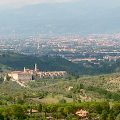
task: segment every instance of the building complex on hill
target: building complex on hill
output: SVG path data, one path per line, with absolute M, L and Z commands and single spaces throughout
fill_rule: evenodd
M 25 66 L 23 71 L 14 71 L 8 74 L 9 77 L 13 80 L 21 82 L 25 82 L 33 80 L 37 80 L 43 78 L 52 78 L 50 79 L 57 78 L 62 78 L 66 77 L 67 73 L 66 71 L 55 71 L 47 72 L 39 71 L 41 70 L 37 69 L 37 66 L 35 63 L 35 66 L 34 70 L 26 69 Z

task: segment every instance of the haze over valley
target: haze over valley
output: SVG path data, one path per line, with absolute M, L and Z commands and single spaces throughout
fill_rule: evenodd
M 120 16 L 118 11 L 120 10 L 119 1 L 119 0 L 112 1 L 108 0 L 104 1 L 105 0 L 89 0 L 91 1 L 85 0 L 76 0 L 76 1 L 69 2 L 71 1 L 65 2 L 51 2 L 53 3 L 48 2 L 44 3 L 39 1 L 38 4 L 26 4 L 30 2 L 22 2 L 18 1 L 17 3 L 13 2 L 13 4 L 1 5 L 0 16 L 0 33 L 3 34 L 8 34 L 12 32 L 13 31 L 15 31 L 20 34 L 27 35 L 25 34 L 32 35 L 38 33 L 52 34 L 56 34 L 77 33 L 87 35 L 85 34 L 102 33 L 118 33 L 120 30 L 119 19 L 120 21 Z M 16 8 L 15 6 L 14 4 L 16 4 Z M 19 5 L 23 4 L 23 6 Z

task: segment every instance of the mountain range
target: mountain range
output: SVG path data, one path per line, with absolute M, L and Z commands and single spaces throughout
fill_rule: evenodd
M 88 1 L 86 0 L 82 0 L 77 2 L 71 3 L 55 3 L 51 3 L 31 5 L 25 6 L 21 8 L 17 8 L 11 9 L 9 8 L 4 10 L 0 10 L 0 33 L 2 34 L 6 34 L 11 32 L 12 31 L 16 31 L 19 33 L 31 34 L 38 33 L 55 33 L 59 34 L 72 33 L 89 34 L 96 33 L 112 33 L 119 32 L 120 30 L 120 26 L 119 22 L 120 18 L 120 13 L 119 15 L 120 7 L 119 0 L 112 1 L 106 0 L 107 1 L 99 0 L 92 0 Z

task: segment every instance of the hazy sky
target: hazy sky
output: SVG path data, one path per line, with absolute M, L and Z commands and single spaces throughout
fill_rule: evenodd
M 80 32 L 84 34 L 93 33 L 98 33 L 117 32 L 115 31 L 120 32 L 120 13 L 119 15 L 120 9 L 120 0 L 0 0 L 0 31 L 2 31 L 2 33 L 6 33 L 6 31 L 11 32 L 9 31 L 15 30 L 19 32 L 25 32 L 29 33 L 42 31 L 43 32 L 47 32 L 51 31 L 60 33 L 69 32 Z
M 0 7 L 21 7 L 27 5 L 35 4 L 46 3 L 62 3 L 73 2 L 80 1 L 78 0 L 0 0 Z
M 17 8 L 30 5 L 34 4 L 49 3 L 67 3 L 74 2 L 72 3 L 78 2 L 78 4 L 84 4 L 82 5 L 87 4 L 88 4 L 87 8 L 90 4 L 91 7 L 91 5 L 95 6 L 98 5 L 96 6 L 101 5 L 105 6 L 103 7 L 108 6 L 119 6 L 120 4 L 120 0 L 0 0 L 0 9 L 4 8 L 2 9 L 11 8 Z

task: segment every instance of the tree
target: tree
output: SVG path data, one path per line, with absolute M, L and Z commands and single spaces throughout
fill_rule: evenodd
M 4 79 L 3 77 L 0 77 L 0 84 L 3 83 Z
M 0 116 L 0 120 L 4 120 L 4 117 L 1 113 Z
M 108 113 L 110 109 L 110 107 L 109 102 L 105 101 L 106 102 L 101 102 L 100 105 L 102 109 L 103 110 L 104 110 Z
M 38 111 L 41 112 L 42 112 L 42 105 L 40 103 L 38 106 Z
M 11 119 L 11 118 L 13 114 L 12 109 L 11 107 L 8 107 L 4 108 L 4 110 L 2 114 L 3 115 L 5 120 L 7 119 Z
M 6 80 L 9 81 L 10 81 L 11 77 L 10 78 L 7 74 L 6 76 Z
M 102 112 L 102 108 L 99 103 L 95 102 L 94 102 L 90 104 L 89 108 L 92 113 L 94 112 L 95 113 L 101 114 Z
M 70 113 L 70 108 L 69 107 L 65 107 L 63 110 L 64 114 L 67 115 L 68 115 L 69 111 Z
M 64 116 L 64 112 L 62 111 L 64 111 L 64 107 L 58 107 L 57 112 L 59 118 L 63 116 Z
M 110 112 L 110 114 L 108 114 L 108 116 L 107 120 L 115 120 L 114 117 L 113 112 Z
M 66 103 L 66 100 L 65 99 L 61 99 L 60 101 L 59 99 L 59 103 Z
M 113 107 L 112 105 L 112 110 L 115 116 L 117 116 L 120 112 L 120 103 L 114 103 Z
M 25 116 L 25 112 L 23 108 L 22 109 L 21 105 L 15 105 L 13 106 L 12 107 L 12 113 L 15 118 L 19 119 L 23 119 Z
M 18 105 L 19 104 L 23 104 L 24 102 L 24 100 L 22 98 L 18 97 L 16 101 Z
M 46 114 L 43 115 L 46 117 L 47 109 L 46 105 L 43 105 L 42 107 L 42 111 Z
M 0 109 L 0 120 L 4 120 L 4 117 L 2 113 L 3 113 L 3 109 Z
M 66 120 L 78 120 L 75 116 L 74 114 L 68 114 L 66 118 Z
M 101 116 L 100 115 L 100 120 L 107 120 L 107 111 L 105 110 L 103 110 Z
M 115 120 L 120 120 L 120 113 L 119 113 L 116 118 Z

